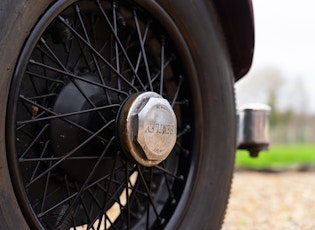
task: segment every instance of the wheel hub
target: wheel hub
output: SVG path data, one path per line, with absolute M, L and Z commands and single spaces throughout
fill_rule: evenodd
M 177 130 L 177 120 L 174 112 L 168 101 L 163 98 L 158 94 L 153 92 L 144 92 L 146 93 L 137 94 L 132 96 L 127 100 L 122 109 L 120 115 L 118 129 L 121 144 L 128 157 L 140 164 L 144 166 L 150 167 L 158 164 L 162 161 L 166 159 L 171 152 L 176 142 Z
M 72 154 L 73 157 L 82 158 L 87 157 L 91 160 L 76 160 L 74 165 L 72 161 L 65 161 L 60 164 L 61 167 L 70 177 L 79 181 L 83 181 L 87 178 L 94 166 L 95 161 L 90 159 L 99 157 L 105 146 L 108 139 L 109 134 L 105 132 L 100 133 L 103 139 L 102 141 L 95 138 L 91 140 L 80 148 L 76 147 L 82 144 L 90 135 L 79 128 L 74 126 L 73 124 L 77 124 L 82 127 L 93 132 L 95 132 L 109 120 L 115 118 L 115 113 L 111 111 L 102 111 L 98 112 L 81 113 L 71 116 L 65 118 L 68 122 L 61 119 L 55 119 L 50 122 L 51 126 L 50 133 L 54 154 L 59 157 L 63 157 L 69 152 L 76 150 L 74 154 Z M 64 114 L 83 111 L 91 109 L 93 105 L 96 107 L 102 106 L 108 104 L 108 102 L 101 87 L 96 86 L 80 81 L 75 80 L 72 82 L 68 82 L 59 93 L 54 105 L 53 110 L 56 114 Z M 98 178 L 107 173 L 109 173 L 109 170 L 103 170 L 109 168 L 109 163 L 105 161 L 102 161 L 102 167 L 98 168 L 94 174 L 94 178 Z M 95 82 L 99 81 L 97 77 L 91 74 L 86 74 L 83 78 Z

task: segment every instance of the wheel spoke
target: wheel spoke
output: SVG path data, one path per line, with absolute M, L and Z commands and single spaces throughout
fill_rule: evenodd
M 181 75 L 179 78 L 180 80 L 178 84 L 177 89 L 175 93 L 174 97 L 172 101 L 171 105 L 173 108 L 178 97 L 178 94 L 182 85 L 183 81 L 183 77 Z
M 38 46 L 39 48 L 42 52 L 44 54 L 57 64 L 60 68 L 67 72 L 68 70 L 62 63 L 60 59 L 57 56 L 50 48 L 47 44 L 45 39 L 42 36 L 40 40 L 40 41 L 44 46 L 47 50 L 48 51 L 48 55 L 43 49 L 42 50 L 40 46 Z
M 149 200 L 147 203 L 147 214 L 146 212 L 147 218 L 146 225 L 146 229 L 149 230 L 150 226 L 150 205 L 151 207 Z M 152 194 L 152 187 L 153 171 L 151 167 L 149 170 L 149 175 L 150 173 L 149 178 L 149 194 Z M 154 210 L 157 208 L 153 207 Z M 159 215 L 156 216 L 159 218 Z M 157 213 L 157 209 L 155 212 Z
M 33 73 L 29 71 L 26 71 L 25 73 L 33 77 L 34 77 L 48 81 L 54 82 L 62 85 L 65 85 L 65 82 L 61 80 L 57 79 L 50 78 L 46 76 L 41 75 L 37 73 Z
M 50 157 L 44 158 L 46 157 L 41 157 L 39 158 L 19 158 L 18 160 L 20 163 L 25 162 L 45 162 L 54 161 L 58 161 L 62 159 L 62 157 Z M 100 158 L 97 156 L 84 156 L 80 157 L 68 157 L 67 160 L 69 161 L 73 160 L 71 161 L 78 160 L 76 161 L 89 160 L 97 160 Z M 111 157 L 103 157 L 102 160 L 110 160 L 113 158 Z
M 45 186 L 42 197 L 43 197 L 42 200 L 42 202 L 40 212 L 43 212 L 45 204 L 45 202 L 47 199 L 48 188 L 50 180 L 51 172 L 49 172 L 46 177 Z M 50 165 L 51 167 L 51 162 L 49 163 Z M 33 179 L 33 175 L 32 178 L 30 179 Z
M 160 66 L 161 64 L 160 75 L 160 94 L 162 97 L 163 92 L 164 76 L 164 56 L 165 42 L 164 38 L 162 38 L 161 45 L 161 62 Z
M 116 3 L 114 2 L 112 3 L 113 7 L 112 5 L 113 20 L 113 24 L 114 34 L 118 34 L 117 25 L 117 14 Z M 114 44 L 115 56 L 116 62 L 116 66 L 117 72 L 121 73 L 120 72 L 120 68 L 119 55 L 120 57 L 119 53 L 117 40 L 115 40 Z M 118 87 L 120 87 L 119 85 Z
M 147 77 L 149 85 L 150 92 L 151 91 L 153 91 L 153 85 L 152 87 L 151 76 L 148 61 L 144 45 L 144 41 L 143 41 L 142 37 L 138 20 L 136 11 L 135 10 L 133 11 L 135 24 L 137 29 L 138 37 L 140 45 L 142 55 L 145 66 Z M 148 22 L 147 26 L 147 28 L 149 24 Z
M 179 180 L 183 180 L 183 178 L 179 176 L 178 176 L 166 169 L 158 165 L 157 165 L 153 167 L 157 169 L 162 172 L 164 173 L 162 174 L 164 174 Z
M 142 56 L 142 52 L 140 49 L 138 56 L 135 68 L 135 70 L 137 73 L 139 69 L 141 64 L 142 64 L 141 62 Z M 148 34 L 149 28 L 150 23 L 148 21 L 146 28 L 144 32 L 143 39 L 142 38 L 143 42 L 145 42 Z M 147 89 L 147 86 L 144 87 Z
M 143 175 L 143 171 L 141 170 L 139 166 L 137 166 L 137 170 L 138 172 L 142 183 L 145 188 L 146 193 L 148 197 L 148 200 L 152 206 L 152 207 L 157 218 L 159 218 L 159 214 L 155 205 L 152 195 L 150 191 L 150 189 Z
M 113 105 L 109 105 L 98 107 L 93 108 L 70 113 L 58 114 L 52 116 L 48 116 L 40 118 L 37 117 L 36 119 L 26 120 L 17 122 L 18 125 L 23 125 L 31 123 L 37 123 L 35 122 L 50 120 L 55 119 L 59 119 L 77 115 L 79 115 L 92 112 L 106 110 L 106 109 L 119 108 L 120 105 L 116 104 L 111 104 Z M 49 110 L 45 111 L 48 112 L 48 111 L 52 114 L 54 114 L 54 112 L 53 112 Z M 33 99 L 27 99 L 29 102 Z
M 130 178 L 128 163 L 126 163 L 125 168 L 125 192 L 126 190 L 125 197 L 126 201 L 125 208 L 126 223 L 127 229 L 129 229 L 131 228 L 130 211 L 130 201 L 129 196 L 130 198 L 129 191 L 129 176 Z
M 168 178 L 168 175 L 170 175 L 169 173 L 163 171 L 164 179 L 166 184 L 167 190 L 169 194 L 170 199 L 174 200 L 172 199 L 174 199 L 174 194 L 171 188 L 171 186 L 170 182 Z M 163 162 L 163 169 L 165 169 L 165 162 Z M 182 180 L 184 179 L 182 177 L 178 177 Z M 172 177 L 174 175 L 172 174 L 171 174 Z

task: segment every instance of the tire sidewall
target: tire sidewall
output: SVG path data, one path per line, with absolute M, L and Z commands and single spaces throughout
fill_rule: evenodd
M 7 162 L 5 134 L 7 101 L 12 77 L 14 73 L 14 69 L 21 50 L 25 41 L 29 35 L 33 27 L 40 17 L 46 10 L 53 1 L 49 0 L 42 1 L 32 0 L 25 1 L 17 0 L 2 0 L 0 3 L 0 32 L 1 36 L 0 41 L 0 71 L 1 75 L 0 80 L 0 110 L 2 111 L 0 114 L 0 166 L 0 217 L 1 229 L 27 229 L 29 228 L 20 210 L 12 185 Z

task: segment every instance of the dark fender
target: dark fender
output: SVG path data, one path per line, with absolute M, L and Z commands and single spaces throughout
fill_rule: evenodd
M 222 25 L 224 35 L 230 56 L 233 69 L 234 73 L 235 80 L 238 80 L 246 74 L 250 68 L 252 61 L 254 49 L 254 21 L 252 4 L 252 0 L 207 0 L 212 2 L 215 8 L 221 25 Z

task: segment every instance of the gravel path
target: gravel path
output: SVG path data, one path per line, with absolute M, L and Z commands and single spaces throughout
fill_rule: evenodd
M 277 230 L 315 230 L 315 172 L 293 172 L 271 173 L 247 172 L 235 172 L 230 201 L 225 220 L 222 230 L 266 230 L 270 229 Z

